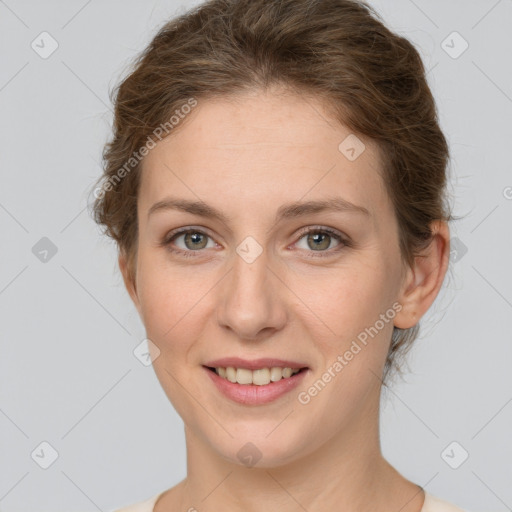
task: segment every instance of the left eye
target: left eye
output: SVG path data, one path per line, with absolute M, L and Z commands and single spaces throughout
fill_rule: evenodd
M 317 252 L 327 252 L 327 249 L 331 249 L 331 243 L 334 239 L 338 242 L 334 247 L 341 245 L 344 241 L 342 237 L 333 231 L 324 229 L 312 229 L 314 230 L 309 230 L 303 233 L 297 244 L 300 249 L 311 250 Z M 304 239 L 307 247 L 300 247 L 299 244 Z

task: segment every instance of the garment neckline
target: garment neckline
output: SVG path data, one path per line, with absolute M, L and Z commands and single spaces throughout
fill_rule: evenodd
M 156 505 L 160 498 L 164 495 L 167 490 L 164 490 L 164 491 L 158 494 L 149 500 L 149 503 L 151 507 L 151 512 L 154 512 Z
M 151 507 L 151 512 L 155 512 L 155 508 L 157 503 L 162 496 L 168 491 L 166 490 L 165 490 L 160 493 L 154 496 L 148 500 L 148 503 Z M 432 501 L 431 496 L 426 490 L 420 487 L 424 494 L 424 499 L 423 504 L 420 512 L 424 512 L 431 501 Z

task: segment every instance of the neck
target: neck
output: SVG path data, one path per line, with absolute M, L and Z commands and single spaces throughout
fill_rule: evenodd
M 382 457 L 378 432 L 379 398 L 364 412 L 365 421 L 354 421 L 313 452 L 287 464 L 269 468 L 246 467 L 227 460 L 214 451 L 209 444 L 186 428 L 188 477 L 176 487 L 173 497 L 162 510 L 198 510 L 202 512 L 225 511 L 243 511 L 289 512 L 301 509 L 311 512 L 331 510 L 384 512 L 393 509 L 403 512 L 419 512 L 423 504 L 424 495 L 421 488 L 405 479 Z M 176 508 L 170 506 L 171 500 Z

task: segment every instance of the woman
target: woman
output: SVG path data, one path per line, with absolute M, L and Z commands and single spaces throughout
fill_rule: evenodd
M 140 57 L 132 73 L 119 86 L 115 100 L 114 135 L 104 151 L 105 173 L 96 191 L 95 219 L 118 244 L 120 268 L 128 291 L 145 325 L 153 367 L 165 392 L 184 421 L 187 447 L 187 477 L 175 486 L 123 511 L 308 510 L 443 512 L 461 510 L 429 494 L 395 470 L 381 455 L 379 436 L 380 391 L 417 335 L 419 322 L 439 293 L 449 264 L 449 214 L 445 189 L 448 146 L 437 120 L 436 108 L 420 57 L 410 42 L 389 31 L 367 4 L 349 0 L 212 0 L 165 24 Z

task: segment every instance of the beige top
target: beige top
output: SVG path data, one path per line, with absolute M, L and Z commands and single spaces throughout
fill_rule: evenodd
M 459 508 L 454 505 L 429 494 L 425 490 L 425 500 L 421 512 L 469 512 Z M 163 492 L 145 501 L 134 504 L 124 508 L 113 511 L 111 512 L 153 512 L 155 503 L 163 493 Z

